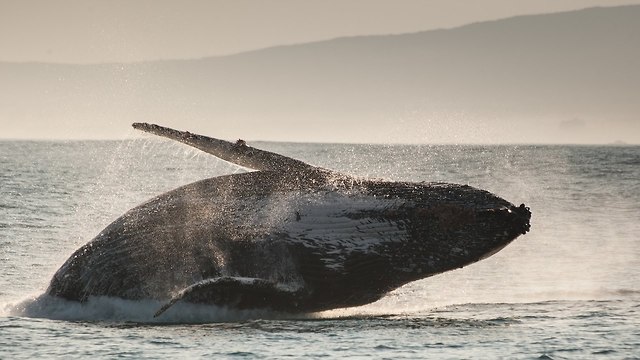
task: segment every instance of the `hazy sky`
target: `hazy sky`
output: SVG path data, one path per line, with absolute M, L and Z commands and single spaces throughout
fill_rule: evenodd
M 197 0 L 0 0 L 0 61 L 24 61 L 80 63 L 103 62 L 124 62 L 163 59 L 188 58 L 227 54 L 282 44 L 298 43 L 352 35 L 398 33 L 459 26 L 468 23 L 523 14 L 557 12 L 596 6 L 612 6 L 624 4 L 639 4 L 640 0 L 429 0 L 279 0 L 213 0 L 209 1 Z

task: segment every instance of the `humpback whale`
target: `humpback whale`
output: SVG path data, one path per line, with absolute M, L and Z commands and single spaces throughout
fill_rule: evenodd
M 361 178 L 322 168 L 286 156 L 250 147 L 241 139 L 235 143 L 146 123 L 133 123 L 134 128 L 181 142 L 225 160 L 256 171 L 211 178 L 195 182 L 164 193 L 130 210 L 110 224 L 93 239 L 73 253 L 54 275 L 47 290 L 48 295 L 83 302 L 94 296 L 108 296 L 134 300 L 153 299 L 163 304 L 154 315 L 159 316 L 178 301 L 225 306 L 240 309 L 261 308 L 287 312 L 314 312 L 372 303 L 402 285 L 476 262 L 494 254 L 530 229 L 531 212 L 524 204 L 517 206 L 487 191 L 460 184 L 399 182 Z

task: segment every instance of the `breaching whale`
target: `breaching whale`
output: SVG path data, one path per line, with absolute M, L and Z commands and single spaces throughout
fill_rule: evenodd
M 54 275 L 47 290 L 49 295 L 82 302 L 93 296 L 108 296 L 134 300 L 153 299 L 165 303 L 154 315 L 160 315 L 178 301 L 226 306 L 240 309 L 262 308 L 288 312 L 312 312 L 363 305 L 380 299 L 387 293 L 407 283 L 471 264 L 492 255 L 529 230 L 531 213 L 525 205 L 516 206 L 492 193 L 465 185 L 442 183 L 394 182 L 359 178 L 315 166 L 281 155 L 247 146 L 244 141 L 230 142 L 145 123 L 134 123 L 134 128 L 179 141 L 233 163 L 256 171 L 210 178 L 183 186 L 158 196 L 132 209 L 110 224 L 92 240 L 73 253 Z

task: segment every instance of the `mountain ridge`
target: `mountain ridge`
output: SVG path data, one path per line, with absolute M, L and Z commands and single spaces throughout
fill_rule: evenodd
M 451 28 L 401 34 L 346 37 L 295 45 L 285 45 L 230 55 L 183 60 L 168 60 L 123 64 L 102 64 L 0 63 L 0 94 L 0 120 L 17 119 L 43 127 L 51 127 L 40 118 L 44 117 L 83 135 L 92 129 L 101 134 L 115 134 L 110 127 L 136 121 L 163 122 L 167 125 L 222 136 L 239 136 L 269 140 L 405 142 L 476 142 L 480 139 L 498 142 L 542 142 L 553 131 L 552 142 L 639 142 L 627 129 L 638 130 L 640 79 L 640 49 L 635 43 L 640 36 L 640 5 L 590 9 L 539 15 L 526 15 Z M 571 127 L 561 125 L 573 119 L 581 119 Z M 222 118 L 234 122 L 228 126 Z
M 380 38 L 402 36 L 418 35 L 428 33 L 444 32 L 472 27 L 479 25 L 483 26 L 510 21 L 517 21 L 528 18 L 533 18 L 542 16 L 547 17 L 558 15 L 605 10 L 615 10 L 627 8 L 640 8 L 640 5 L 633 4 L 608 7 L 606 6 L 598 6 L 588 7 L 576 10 L 572 10 L 549 13 L 539 13 L 518 15 L 509 17 L 474 22 L 457 26 L 430 29 L 410 32 L 388 33 L 340 36 L 319 40 L 270 46 L 228 54 L 196 57 L 157 59 L 139 61 L 123 62 L 106 62 L 84 63 L 62 62 L 30 61 L 19 62 L 17 61 L 6 61 L 0 60 L 0 64 L 22 64 L 45 65 L 97 66 L 133 65 L 166 62 L 198 61 L 212 59 L 232 57 L 260 52 L 266 50 L 286 48 L 325 43 L 342 40 L 373 38 Z

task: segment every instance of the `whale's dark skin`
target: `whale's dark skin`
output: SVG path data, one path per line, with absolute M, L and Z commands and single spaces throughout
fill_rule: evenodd
M 233 143 L 153 125 L 136 123 L 135 128 L 184 142 L 226 160 L 258 171 L 212 178 L 189 184 L 163 194 L 127 212 L 71 256 L 53 276 L 47 294 L 83 302 L 92 296 L 110 296 L 133 300 L 148 299 L 167 301 L 156 316 L 178 301 L 220 305 L 242 309 L 263 308 L 289 312 L 311 312 L 362 305 L 378 300 L 390 291 L 407 283 L 470 264 L 494 254 L 530 228 L 530 210 L 523 205 L 518 207 L 486 191 L 463 185 L 440 183 L 393 182 L 358 178 L 314 166 L 280 155 L 249 147 L 242 141 Z

